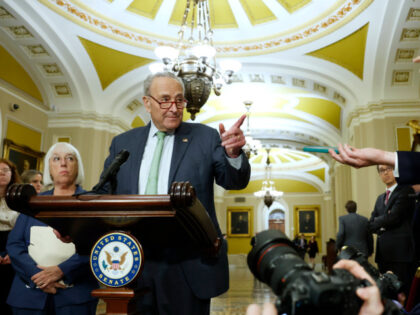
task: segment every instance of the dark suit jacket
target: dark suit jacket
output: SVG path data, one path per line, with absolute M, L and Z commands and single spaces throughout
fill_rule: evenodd
M 42 270 L 37 267 L 36 262 L 29 255 L 28 250 L 28 246 L 30 242 L 30 232 L 32 226 L 46 226 L 46 224 L 24 214 L 20 214 L 14 228 L 9 234 L 7 245 L 8 252 L 11 259 L 12 265 L 16 272 L 7 302 L 11 306 L 19 308 L 34 309 L 44 309 L 47 300 L 48 294 L 36 288 L 36 285 L 32 282 L 31 277 Z M 90 269 L 89 256 L 80 256 L 76 253 L 68 259 L 59 265 L 64 274 L 63 282 L 74 285 L 66 289 L 58 289 L 57 294 L 53 295 L 55 306 L 59 307 L 82 303 L 97 300 L 91 296 L 91 291 L 99 287 Z M 43 193 L 43 195 L 51 195 L 53 190 Z M 79 187 L 75 193 L 80 193 L 84 191 Z
M 414 243 L 411 223 L 415 206 L 415 200 L 408 195 L 414 194 L 413 189 L 408 186 L 398 185 L 391 195 L 387 205 L 384 204 L 386 194 L 384 193 L 378 196 L 375 206 L 370 219 L 370 227 L 373 232 L 378 234 L 375 261 L 380 262 L 386 261 L 389 262 L 413 262 L 414 258 Z
M 351 213 L 339 217 L 339 229 L 337 235 L 337 241 L 336 243 L 337 249 L 341 249 L 342 246 L 352 246 L 366 255 L 367 257 L 371 255 L 373 251 L 373 238 L 371 233 L 369 229 L 368 219 L 367 218 L 356 213 Z
M 397 180 L 399 184 L 420 184 L 420 152 L 412 152 L 400 151 L 397 152 L 398 156 L 398 161 L 399 177 Z
M 221 232 L 215 212 L 213 186 L 214 182 L 226 189 L 242 189 L 247 186 L 250 176 L 250 166 L 246 156 L 242 152 L 242 165 L 238 171 L 229 164 L 224 149 L 221 145 L 220 136 L 216 130 L 207 126 L 199 124 L 181 123 L 180 127 L 176 130 L 168 184 L 168 192 L 172 181 L 189 181 L 196 190 L 197 196 L 207 211 L 220 236 Z M 215 259 L 207 259 L 198 253 L 191 257 L 178 257 L 188 283 L 197 297 L 204 299 L 216 296 L 226 291 L 229 285 L 227 254 L 227 247 L 225 241 L 219 256 Z M 145 127 L 136 128 L 115 137 L 110 145 L 110 154 L 103 165 L 105 170 L 120 151 L 125 149 L 131 152 L 127 162 L 122 165 L 117 176 L 116 194 L 138 194 L 139 170 L 150 127 L 150 123 Z

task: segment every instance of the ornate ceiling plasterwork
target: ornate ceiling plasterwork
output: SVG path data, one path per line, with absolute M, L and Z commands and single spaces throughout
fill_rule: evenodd
M 335 5 L 323 10 L 321 14 L 307 22 L 300 23 L 296 20 L 291 28 L 282 32 L 268 35 L 264 32 L 259 32 L 265 36 L 246 38 L 232 42 L 231 37 L 228 42 L 223 42 L 223 31 L 215 30 L 215 45 L 219 55 L 229 55 L 244 56 L 270 53 L 302 45 L 331 33 L 346 24 L 357 16 L 370 5 L 373 0 L 341 0 Z M 107 16 L 103 13 L 95 11 L 93 7 L 76 0 L 37 0 L 62 16 L 81 26 L 112 39 L 151 50 L 160 45 L 175 45 L 177 41 L 175 27 L 171 28 L 160 34 L 155 34 L 145 29 L 137 29 L 131 26 L 114 20 L 111 16 Z M 174 34 L 172 38 L 160 35 L 170 33 Z M 281 21 L 276 21 L 277 25 L 282 26 Z M 269 29 L 276 29 L 275 24 Z
M 255 103 L 251 111 L 251 131 L 253 136 L 279 149 L 287 148 L 300 151 L 304 145 L 335 145 L 343 140 L 348 124 L 355 125 L 366 119 L 405 114 L 412 110 L 409 100 L 414 100 L 418 95 L 419 75 L 411 60 L 419 51 L 420 32 L 417 24 L 420 19 L 420 1 L 370 0 L 313 0 L 288 12 L 281 7 L 281 3 L 304 3 L 299 0 L 210 0 L 213 4 L 219 1 L 231 6 L 237 27 L 215 28 L 215 40 L 220 56 L 240 56 L 244 67 L 234 78 L 234 83 L 224 89 L 219 99 L 206 105 L 196 120 L 217 128 L 220 121 L 229 127 L 244 111 L 241 97 L 249 91 Z M 106 130 L 115 125 L 115 133 L 130 128 L 130 124 L 145 125 L 149 118 L 141 101 L 141 83 L 148 73 L 147 66 L 127 65 L 119 62 L 122 58 L 128 61 L 128 53 L 137 58 L 155 59 L 151 49 L 161 43 L 174 43 L 179 26 L 171 22 L 173 8 L 186 0 L 45 0 L 31 1 L 0 0 L 0 36 L 7 49 L 48 95 L 47 103 L 52 104 L 50 126 L 87 126 Z M 276 163 L 291 168 L 273 171 L 276 177 L 289 176 L 293 165 L 301 163 L 295 152 L 277 157 L 279 161 L 289 158 L 288 162 Z M 366 31 L 366 51 L 361 49 L 361 41 L 345 46 L 342 41 L 368 23 L 369 27 Z M 301 169 L 306 177 L 300 177 L 304 182 L 322 181 L 323 167 Z M 257 3 L 263 3 L 276 18 L 265 21 L 262 13 L 244 10 L 244 5 L 257 7 Z M 346 67 L 343 56 L 351 51 L 359 57 L 358 72 Z M 308 55 L 314 51 L 326 52 L 326 48 L 338 42 L 329 59 Z M 142 9 L 156 11 L 148 17 L 128 9 L 135 3 Z M 250 84 L 249 88 L 232 93 L 229 100 L 229 89 L 242 84 Z M 101 59 L 110 48 L 123 57 Z M 81 43 L 80 36 L 91 42 L 92 52 Z M 316 155 L 322 163 L 329 164 L 328 155 Z M 377 100 L 395 100 L 390 106 Z M 271 88 L 282 89 L 281 92 L 269 94 Z M 107 67 L 107 61 L 113 62 L 112 67 Z M 260 160 L 255 167 L 263 167 Z

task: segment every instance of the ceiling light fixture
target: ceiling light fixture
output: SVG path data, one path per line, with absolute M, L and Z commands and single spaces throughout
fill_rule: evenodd
M 220 95 L 222 87 L 224 83 L 229 84 L 232 82 L 232 75 L 241 68 L 240 62 L 236 60 L 221 60 L 217 66 L 215 56 L 216 50 L 213 46 L 213 32 L 210 22 L 209 7 L 208 0 L 187 0 L 183 16 L 181 27 L 178 33 L 178 41 L 176 47 L 164 46 L 159 46 L 155 49 L 155 53 L 164 63 L 160 66 L 152 65 L 148 68 L 153 72 L 159 71 L 170 71 L 182 78 L 185 86 L 185 96 L 187 100 L 187 110 L 191 115 L 191 119 L 194 120 L 196 115 L 208 99 L 212 88 L 216 95 Z M 189 33 L 188 40 L 184 39 L 185 33 Z M 191 23 L 188 31 L 188 20 Z
M 252 138 L 250 128 L 250 108 L 254 101 L 246 100 L 243 102 L 246 108 L 247 114 L 247 125 L 245 133 L 245 137 L 246 143 L 243 148 L 243 150 L 248 158 L 249 159 L 251 155 L 251 154 L 256 155 L 258 154 L 258 150 L 261 149 L 262 146 L 260 141 Z
M 271 180 L 271 168 L 269 155 L 270 153 L 270 148 L 266 148 L 267 156 L 265 169 L 266 173 L 266 180 L 263 181 L 262 186 L 260 191 L 254 192 L 254 196 L 261 198 L 264 198 L 264 204 L 269 208 L 277 198 L 283 196 L 283 192 L 281 191 L 277 191 L 274 184 L 274 181 Z

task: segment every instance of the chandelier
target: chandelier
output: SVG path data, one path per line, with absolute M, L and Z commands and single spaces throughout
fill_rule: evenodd
M 254 196 L 261 198 L 264 198 L 264 204 L 269 208 L 272 204 L 276 198 L 283 196 L 283 192 L 281 191 L 277 191 L 274 184 L 274 181 L 271 180 L 271 168 L 269 156 L 270 151 L 270 147 L 266 149 L 267 153 L 267 157 L 265 169 L 266 175 L 266 180 L 263 181 L 262 185 L 261 190 L 254 193 Z
M 244 103 L 247 113 L 247 125 L 245 133 L 245 137 L 246 143 L 243 148 L 243 150 L 245 153 L 248 159 L 250 158 L 251 154 L 257 155 L 258 154 L 258 150 L 262 148 L 261 143 L 259 140 L 255 139 L 252 138 L 250 128 L 250 108 L 253 102 L 249 100 L 246 100 L 242 103 Z
M 241 68 L 240 62 L 233 60 L 221 60 L 217 66 L 215 57 L 216 51 L 213 45 L 213 31 L 211 27 L 210 21 L 208 0 L 187 0 L 182 20 L 181 28 L 178 32 L 178 41 L 176 47 L 164 46 L 159 46 L 155 49 L 155 53 L 162 61 L 164 65 L 159 66 L 153 65 L 151 71 L 166 71 L 173 72 L 183 80 L 185 87 L 185 97 L 188 101 L 187 106 L 187 110 L 191 115 L 191 119 L 194 120 L 196 115 L 208 99 L 213 87 L 215 95 L 220 95 L 222 87 L 224 83 L 229 84 L 232 82 L 232 75 Z M 191 21 L 189 27 L 187 21 Z M 188 39 L 185 38 L 187 32 Z

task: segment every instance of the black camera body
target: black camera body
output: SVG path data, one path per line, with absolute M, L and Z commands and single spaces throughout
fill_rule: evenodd
M 278 298 L 276 305 L 279 314 L 298 315 L 304 314 L 321 315 L 334 315 L 338 314 L 349 315 L 357 314 L 362 303 L 355 293 L 357 288 L 370 285 L 368 281 L 355 278 L 351 273 L 343 269 L 334 269 L 331 275 L 315 272 L 299 257 L 292 242 L 284 234 L 277 230 L 267 230 L 257 234 L 251 241 L 252 249 L 248 255 L 247 260 L 249 268 L 256 278 L 269 285 Z
M 353 260 L 359 263 L 365 270 L 375 281 L 378 287 L 382 297 L 387 298 L 393 300 L 398 300 L 398 293 L 401 292 L 403 284 L 394 273 L 387 273 L 381 274 L 373 265 L 369 263 L 366 256 L 361 252 L 352 246 L 345 246 L 341 249 L 341 253 L 338 255 L 338 259 L 348 259 Z

